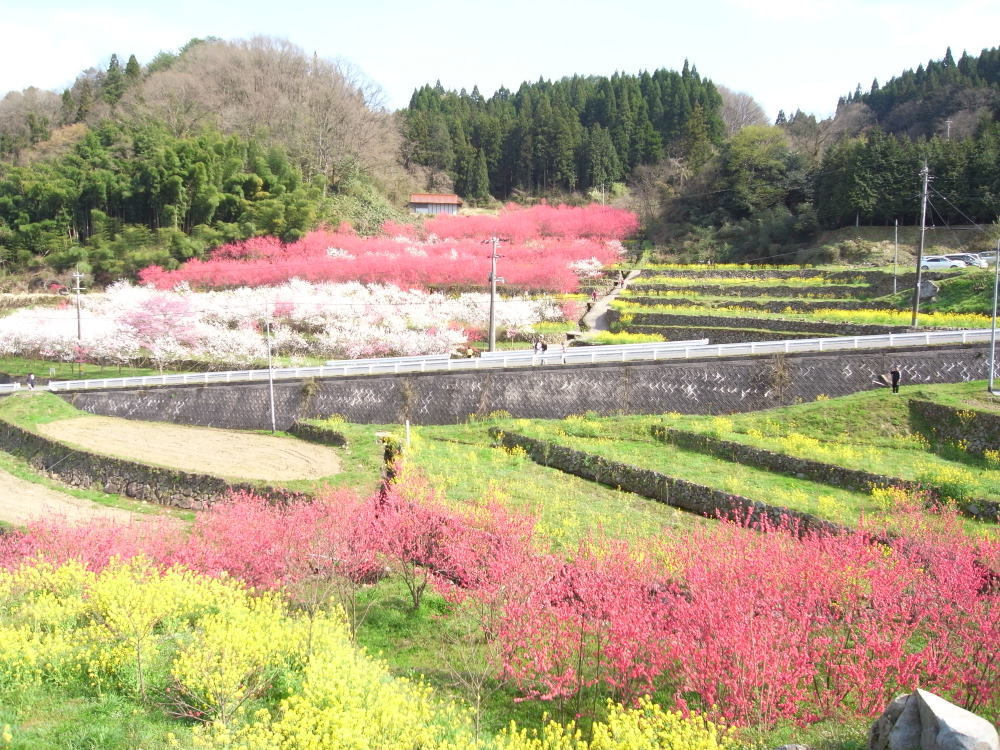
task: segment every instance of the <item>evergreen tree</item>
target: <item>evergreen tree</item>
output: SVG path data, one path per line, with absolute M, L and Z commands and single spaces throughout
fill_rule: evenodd
M 122 69 L 116 54 L 112 54 L 110 62 L 101 85 L 101 96 L 108 104 L 114 104 L 118 102 L 124 93 L 126 84 L 125 74 Z
M 701 106 L 696 105 L 688 121 L 684 141 L 684 154 L 688 165 L 695 174 L 711 158 L 713 150 L 712 144 L 709 138 L 707 126 Z
M 127 83 L 127 86 L 133 86 L 141 80 L 142 74 L 141 66 L 139 64 L 134 54 L 131 54 L 128 60 L 124 71 Z
M 473 159 L 469 160 L 468 173 L 466 179 L 466 191 L 465 195 L 469 200 L 481 203 L 489 200 L 489 180 L 486 157 L 482 149 L 478 149 Z

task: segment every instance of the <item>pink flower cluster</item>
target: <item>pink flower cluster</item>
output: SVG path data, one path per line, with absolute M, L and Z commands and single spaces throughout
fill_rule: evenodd
M 966 537 L 953 515 L 930 516 L 917 507 L 902 511 L 910 527 L 895 537 L 876 527 L 838 535 L 802 534 L 791 523 L 751 529 L 738 522 L 723 521 L 688 534 L 633 545 L 594 536 L 569 557 L 543 550 L 532 520 L 490 503 L 461 513 L 442 504 L 427 485 L 410 477 L 384 493 L 362 500 L 347 492 L 334 492 L 315 502 L 277 505 L 243 494 L 198 517 L 193 531 L 110 527 L 75 527 L 52 522 L 0 537 L 0 564 L 11 565 L 38 553 L 57 560 L 75 556 L 98 568 L 115 555 L 146 554 L 164 564 L 183 563 L 206 573 L 238 576 L 254 587 L 280 587 L 317 574 L 338 574 L 356 582 L 372 581 L 389 571 L 406 579 L 417 607 L 424 587 L 430 584 L 454 605 L 474 613 L 493 649 L 496 673 L 516 685 L 525 697 L 558 700 L 601 693 L 626 701 L 656 691 L 672 693 L 679 707 L 705 710 L 732 723 L 765 727 L 787 719 L 802 723 L 845 714 L 875 716 L 895 694 L 922 686 L 995 720 L 1000 708 L 1000 617 L 1000 544 L 994 539 Z
M 218 247 L 207 260 L 190 260 L 174 271 L 152 266 L 140 272 L 140 280 L 166 290 L 184 281 L 197 289 L 279 285 L 294 278 L 315 282 L 389 283 L 405 288 L 486 286 L 491 267 L 489 237 L 500 236 L 503 241 L 498 272 L 507 284 L 525 289 L 565 292 L 577 289 L 581 270 L 613 263 L 620 259 L 623 239 L 639 227 L 634 213 L 597 205 L 581 208 L 542 206 L 527 209 L 507 208 L 498 216 L 436 216 L 420 227 L 389 222 L 378 237 L 359 237 L 346 224 L 334 231 L 318 230 L 289 245 L 273 237 L 258 237 Z

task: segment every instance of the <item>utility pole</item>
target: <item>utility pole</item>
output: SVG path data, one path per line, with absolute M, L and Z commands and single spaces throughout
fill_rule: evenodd
M 73 275 L 75 285 L 74 289 L 76 297 L 77 329 L 77 333 L 78 345 L 82 345 L 81 309 L 81 294 L 82 288 L 80 284 L 83 275 L 76 270 Z
M 894 232 L 894 242 L 895 248 L 894 252 L 893 277 L 893 294 L 897 294 L 897 276 L 898 254 L 898 219 L 895 219 Z
M 73 275 L 75 285 L 74 288 L 76 299 L 77 333 L 78 342 L 77 346 L 78 376 L 82 376 L 82 363 L 80 360 L 82 356 L 82 335 L 81 312 L 81 293 L 82 289 L 81 284 L 82 275 L 77 269 Z
M 268 367 L 269 398 L 270 408 L 270 414 L 272 430 L 272 434 L 276 433 L 275 405 L 274 396 L 273 370 L 272 359 L 272 348 L 270 318 L 269 312 L 265 320 L 267 341 Z
M 921 269 L 925 244 L 926 222 L 926 212 L 928 197 L 929 171 L 926 160 L 921 171 L 923 181 L 921 203 L 921 221 L 919 249 L 916 264 L 916 279 L 913 293 L 911 327 L 916 327 L 919 308 L 919 299 L 922 276 Z
M 989 362 L 988 391 L 993 394 L 995 371 L 996 349 L 997 320 L 998 292 L 1000 292 L 1000 239 L 998 239 L 997 246 L 997 253 L 995 271 L 995 277 L 993 307 L 991 331 L 991 352 Z
M 495 352 L 495 317 L 497 273 L 496 262 L 501 256 L 497 254 L 497 249 L 501 239 L 494 235 L 488 241 L 491 245 L 492 249 L 491 254 L 491 270 L 489 278 L 490 284 L 489 330 L 489 352 Z

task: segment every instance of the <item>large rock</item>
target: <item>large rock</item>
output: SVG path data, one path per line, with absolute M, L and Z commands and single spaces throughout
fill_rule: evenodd
M 869 735 L 869 750 L 1000 750 L 1000 738 L 995 727 L 990 722 L 931 693 L 918 689 L 911 694 L 897 696 L 872 726 Z
M 939 286 L 930 280 L 922 279 L 920 286 L 919 298 L 922 300 L 932 299 L 939 293 Z

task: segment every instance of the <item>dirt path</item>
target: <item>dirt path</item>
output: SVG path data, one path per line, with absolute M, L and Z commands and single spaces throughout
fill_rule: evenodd
M 641 270 L 634 269 L 625 276 L 620 285 L 616 284 L 609 293 L 594 302 L 589 312 L 584 316 L 583 321 L 588 327 L 588 332 L 592 331 L 595 333 L 609 330 L 609 312 L 611 303 L 623 289 L 627 287 L 629 281 L 641 275 Z M 589 335 L 585 334 L 580 338 L 587 339 Z
M 38 429 L 46 436 L 100 453 L 197 473 L 204 473 L 231 479 L 286 480 L 320 478 L 340 472 L 339 459 L 332 449 L 303 441 L 213 428 L 197 427 L 96 416 L 88 416 L 41 424 Z
M 36 520 L 57 518 L 75 521 L 98 519 L 126 524 L 140 521 L 144 516 L 123 509 L 107 507 L 85 499 L 77 498 L 35 483 L 24 480 L 0 470 L 0 520 L 17 525 Z

